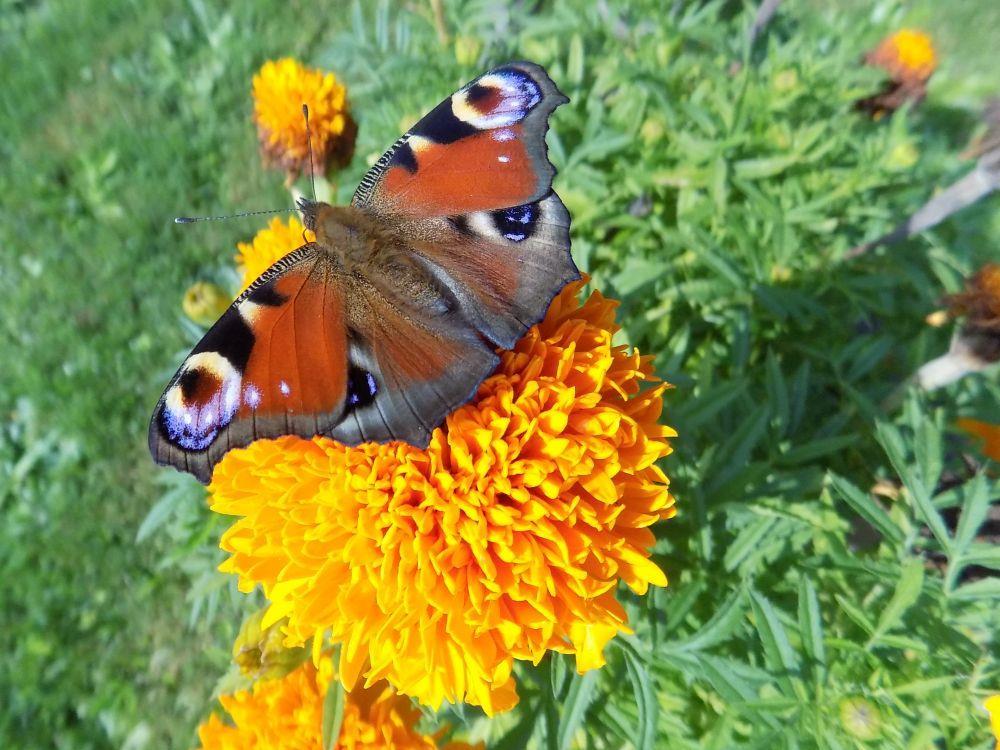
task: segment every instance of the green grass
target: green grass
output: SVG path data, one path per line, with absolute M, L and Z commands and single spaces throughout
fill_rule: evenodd
M 549 144 L 560 171 L 557 186 L 574 215 L 574 255 L 602 290 L 619 298 L 626 338 L 657 357 L 658 370 L 676 385 L 667 418 L 682 434 L 665 468 L 673 478 L 681 515 L 661 528 L 657 552 L 672 585 L 643 599 L 625 598 L 638 635 L 613 650 L 581 717 L 592 747 L 620 747 L 640 720 L 675 747 L 864 747 L 841 726 L 839 703 L 859 695 L 879 709 L 883 747 L 987 747 L 987 729 L 975 702 L 999 684 L 995 578 L 971 579 L 965 569 L 998 562 L 965 528 L 1000 491 L 995 478 L 967 470 L 967 445 L 949 428 L 958 414 L 1000 416 L 996 375 L 973 379 L 888 412 L 881 405 L 910 372 L 946 347 L 949 331 L 928 329 L 922 317 L 1000 245 L 1000 212 L 995 199 L 967 211 L 929 234 L 847 265 L 841 252 L 880 233 L 967 167 L 955 155 L 971 134 L 994 69 L 1000 22 L 992 0 L 941 3 L 817 5 L 813 13 L 790 2 L 742 71 L 731 73 L 750 14 L 738 3 L 681 3 L 668 15 L 655 3 L 542 2 L 533 16 L 516 6 L 498 24 L 494 3 L 446 1 L 450 29 L 483 42 L 481 59 L 464 67 L 438 45 L 425 4 L 318 7 L 312 3 L 0 1 L 0 189 L 5 197 L 0 229 L 0 324 L 7 352 L 0 365 L 0 723 L 0 747 L 189 747 L 247 603 L 215 569 L 223 520 L 209 516 L 197 485 L 151 466 L 144 443 L 151 405 L 194 334 L 178 309 L 184 289 L 199 278 L 227 282 L 234 246 L 260 226 L 251 220 L 177 227 L 171 216 L 279 206 L 287 199 L 280 177 L 260 167 L 250 119 L 249 77 L 265 59 L 289 54 L 336 71 L 346 82 L 360 127 L 357 157 L 336 183 L 341 200 L 400 127 L 491 63 L 525 56 L 545 65 L 573 101 L 556 114 Z M 879 80 L 856 64 L 865 48 L 903 22 L 932 30 L 945 59 L 923 107 L 879 123 L 864 122 L 850 107 Z M 449 719 L 496 739 L 517 722 L 540 741 L 564 732 L 557 711 L 532 709 L 564 701 L 574 679 L 556 658 L 521 672 L 522 708 L 487 728 L 461 714 Z M 866 491 L 877 478 L 901 481 L 908 490 L 883 510 Z M 944 552 L 949 563 L 924 569 L 925 558 Z

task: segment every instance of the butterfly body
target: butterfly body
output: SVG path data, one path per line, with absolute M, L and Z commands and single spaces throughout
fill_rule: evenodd
M 389 149 L 362 182 L 349 207 L 299 199 L 303 222 L 317 237 L 275 263 L 242 294 L 198 344 L 168 385 L 151 419 L 149 441 L 154 460 L 188 471 L 204 482 L 225 452 L 262 437 L 328 435 L 347 444 L 398 439 L 423 447 L 446 415 L 471 398 L 500 361 L 495 348 L 510 348 L 529 327 L 540 320 L 560 288 L 580 276 L 569 254 L 569 215 L 550 185 L 554 171 L 546 156 L 544 138 L 549 113 L 565 100 L 542 69 L 530 63 L 512 63 L 484 74 L 440 104 Z

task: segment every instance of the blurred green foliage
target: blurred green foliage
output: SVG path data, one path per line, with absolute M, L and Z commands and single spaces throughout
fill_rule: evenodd
M 622 592 L 637 633 L 610 646 L 608 668 L 580 677 L 564 657 L 519 670 L 521 706 L 491 722 L 460 708 L 443 712 L 456 733 L 487 739 L 489 748 L 671 748 L 989 747 L 981 697 L 1000 688 L 997 645 L 1000 557 L 978 535 L 1000 486 L 951 427 L 959 413 L 999 418 L 997 376 L 976 377 L 892 409 L 899 386 L 923 362 L 946 349 L 949 332 L 923 324 L 939 298 L 1000 246 L 997 200 L 970 209 L 931 233 L 848 263 L 843 251 L 880 234 L 969 167 L 956 156 L 972 134 L 993 66 L 996 7 L 988 0 L 955 3 L 787 4 L 752 50 L 744 40 L 755 7 L 735 2 L 445 1 L 447 27 L 457 41 L 441 46 L 427 4 L 261 2 L 0 2 L 0 130 L 0 182 L 6 209 L 0 224 L 0 323 L 7 348 L 0 385 L 0 747 L 189 747 L 247 603 L 215 569 L 224 519 L 211 517 L 194 482 L 153 468 L 145 452 L 145 423 L 159 389 L 199 331 L 180 319 L 180 296 L 198 278 L 227 282 L 235 242 L 254 233 L 244 222 L 173 228 L 171 216 L 281 206 L 288 194 L 259 164 L 249 114 L 249 76 L 267 58 L 290 55 L 336 72 L 346 83 L 360 130 L 355 162 L 333 179 L 344 203 L 369 163 L 425 110 L 490 65 L 518 57 L 544 64 L 572 101 L 554 115 L 549 150 L 560 171 L 556 186 L 573 213 L 574 256 L 597 288 L 622 300 L 623 339 L 656 356 L 657 370 L 675 385 L 666 419 L 681 434 L 665 467 L 673 480 L 680 515 L 659 527 L 658 555 L 672 585 L 640 599 Z M 925 23 L 939 41 L 942 63 L 923 105 L 874 123 L 853 112 L 852 101 L 878 88 L 881 77 L 857 64 L 864 50 L 909 20 Z

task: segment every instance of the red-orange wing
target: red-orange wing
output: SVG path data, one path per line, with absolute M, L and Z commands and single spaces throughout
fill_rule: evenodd
M 543 317 L 554 295 L 579 274 L 570 254 L 569 214 L 551 187 L 555 171 L 547 156 L 545 141 L 548 119 L 554 108 L 567 101 L 543 69 L 535 64 L 522 62 L 503 65 L 475 79 L 432 110 L 388 150 L 362 181 L 354 197 L 354 204 L 394 226 L 409 243 L 416 260 L 446 288 L 460 308 L 466 321 L 494 345 L 509 349 L 524 332 Z
M 450 216 L 522 205 L 540 200 L 549 192 L 554 170 L 547 157 L 544 138 L 550 113 L 567 100 L 540 66 L 525 62 L 503 65 L 476 78 L 432 110 L 390 148 L 363 179 L 354 196 L 353 204 L 383 216 L 410 219 Z
M 328 431 L 341 417 L 349 398 L 347 334 L 342 283 L 330 258 L 309 244 L 280 259 L 248 288 L 205 335 L 169 383 L 154 411 L 149 428 L 149 446 L 155 461 L 191 473 L 203 482 L 209 481 L 214 466 L 229 449 L 246 445 L 258 438 L 294 434 L 308 437 Z

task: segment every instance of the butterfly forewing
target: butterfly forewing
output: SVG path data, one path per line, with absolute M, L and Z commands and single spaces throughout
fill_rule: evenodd
M 230 448 L 245 446 L 257 438 L 288 434 L 315 435 L 330 429 L 341 418 L 348 395 L 346 335 L 343 288 L 331 258 L 312 245 L 306 245 L 278 261 L 235 301 L 197 345 L 170 382 L 155 409 L 149 430 L 149 445 L 156 462 L 181 468 L 207 483 L 213 467 Z

